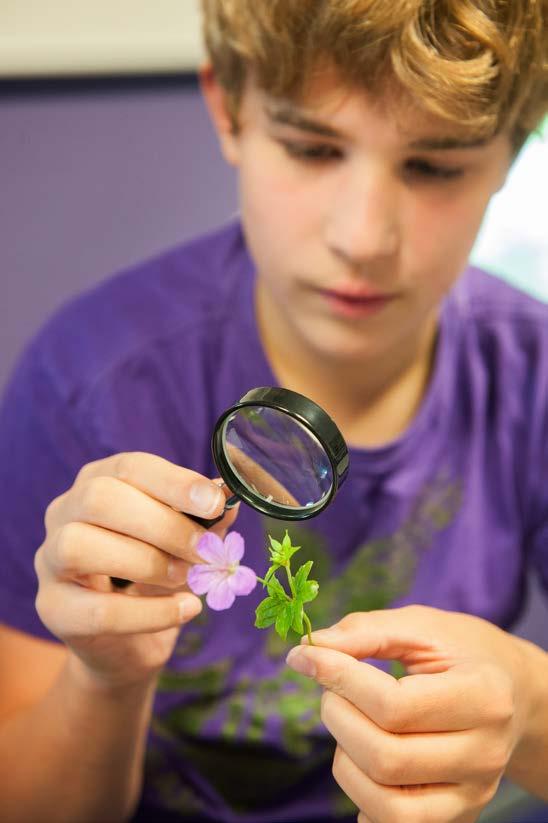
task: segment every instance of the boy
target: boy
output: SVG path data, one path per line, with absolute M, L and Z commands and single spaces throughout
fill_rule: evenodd
M 545 112 L 545 18 L 536 0 L 448 4 L 288 0 L 205 0 L 205 31 L 212 64 L 202 71 L 202 86 L 226 159 L 240 170 L 241 222 L 114 278 L 61 311 L 28 347 L 6 393 L 0 425 L 3 576 L 1 606 L 0 762 L 2 819 L 289 821 L 473 821 L 492 797 L 503 774 L 547 800 L 548 713 L 546 652 L 507 633 L 523 603 L 522 581 L 529 563 L 548 581 L 546 438 L 548 418 L 548 309 L 478 270 L 466 269 L 466 261 L 489 199 L 501 187 L 514 154 Z M 315 520 L 289 530 L 322 585 L 310 611 L 315 626 L 335 626 L 314 633 L 315 647 L 289 648 L 252 626 L 258 589 L 222 614 L 207 609 L 184 587 L 189 566 L 201 560 L 195 545 L 205 531 L 185 515 L 217 516 L 225 498 L 215 482 L 208 441 L 216 416 L 251 387 L 281 384 L 311 397 L 332 415 L 351 447 L 351 476 L 330 508 Z M 235 525 L 248 541 L 245 562 L 262 575 L 266 566 L 265 535 L 285 529 L 243 506 L 213 527 L 222 536 Z M 367 659 L 400 661 L 408 675 L 398 681 Z M 115 590 L 112 576 L 134 581 L 126 590 Z M 39 585 L 35 614 L 33 558 Z

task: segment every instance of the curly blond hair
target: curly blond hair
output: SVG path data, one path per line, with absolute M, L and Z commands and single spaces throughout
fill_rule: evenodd
M 235 124 L 247 73 L 250 68 L 260 87 L 276 97 L 298 97 L 316 67 L 326 62 L 334 66 L 345 83 L 375 91 L 385 79 L 393 79 L 422 107 L 478 137 L 489 137 L 508 127 L 517 149 L 548 111 L 547 33 L 548 25 L 547 0 L 349 0 L 202 0 L 204 34 L 207 51 L 216 73 L 227 94 L 231 114 Z

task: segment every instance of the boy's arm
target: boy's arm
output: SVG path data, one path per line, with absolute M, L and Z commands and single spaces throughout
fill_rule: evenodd
M 528 668 L 529 674 L 528 680 L 531 694 L 531 707 L 520 743 L 516 747 L 505 774 L 528 791 L 548 800 L 548 653 L 530 642 L 519 638 L 513 638 L 521 645 L 525 657 L 529 662 Z
M 0 819 L 15 823 L 46 818 L 52 823 L 71 822 L 121 821 L 129 818 L 138 800 L 141 786 L 143 756 L 156 678 L 144 683 L 116 689 L 100 689 L 89 681 L 77 657 L 62 646 L 33 638 L 0 625 L 0 667 L 3 671 L 0 689 Z

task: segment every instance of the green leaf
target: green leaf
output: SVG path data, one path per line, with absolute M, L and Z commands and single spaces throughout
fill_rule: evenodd
M 294 575 L 294 580 L 295 588 L 297 595 L 306 581 L 313 564 L 312 559 L 301 566 Z
M 300 546 L 293 546 L 287 530 L 287 528 L 282 542 L 282 546 L 286 559 L 289 561 L 293 554 L 301 548 Z
M 295 632 L 302 635 L 304 631 L 303 626 L 303 607 L 302 602 L 298 599 L 294 599 L 292 603 L 292 611 L 293 613 L 291 627 Z
M 286 529 L 284 537 L 282 541 L 282 547 L 284 551 L 289 551 L 292 547 L 292 543 L 288 533 L 288 530 Z
M 255 614 L 256 614 L 255 626 L 258 628 L 265 628 L 275 623 L 278 616 L 279 610 L 283 607 L 283 603 L 278 599 L 267 597 L 257 606 Z
M 283 587 L 274 574 L 269 580 L 267 586 L 268 594 L 272 597 L 279 600 L 286 602 L 288 600 L 288 596 L 285 591 Z
M 295 575 L 294 579 L 296 595 L 303 603 L 309 602 L 317 596 L 319 589 L 319 585 L 317 581 L 313 580 L 306 580 L 313 564 L 313 561 L 309 561 L 301 566 Z
M 301 599 L 303 603 L 309 602 L 315 599 L 319 591 L 319 586 L 318 581 L 312 580 L 306 582 L 301 589 L 299 593 L 299 599 Z
M 286 557 L 286 558 L 288 562 L 294 554 L 302 547 L 298 546 L 292 546 L 287 550 Z
M 275 626 L 276 631 L 280 637 L 284 640 L 287 638 L 287 633 L 291 625 L 293 617 L 293 602 L 286 602 L 280 605 L 276 619 Z
M 271 563 L 279 567 L 285 565 L 285 559 L 284 555 L 280 552 L 272 552 L 270 557 Z
M 284 566 L 287 566 L 293 554 L 300 549 L 300 546 L 292 546 L 287 529 L 282 543 L 268 535 L 271 545 L 269 549 L 271 558 L 271 562 Z

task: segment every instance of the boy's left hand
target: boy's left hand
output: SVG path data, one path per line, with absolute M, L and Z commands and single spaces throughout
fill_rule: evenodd
M 333 771 L 335 779 L 360 810 L 359 823 L 471 823 L 492 798 L 526 726 L 531 722 L 532 702 L 528 687 L 532 677 L 522 642 L 484 620 L 472 616 L 419 606 L 411 606 L 392 610 L 350 614 L 333 627 L 312 633 L 314 647 L 302 644 L 288 654 L 288 665 L 316 679 L 325 689 L 322 699 L 322 720 L 337 742 Z M 405 667 L 408 675 L 398 680 L 363 661 L 364 657 L 399 660 Z

